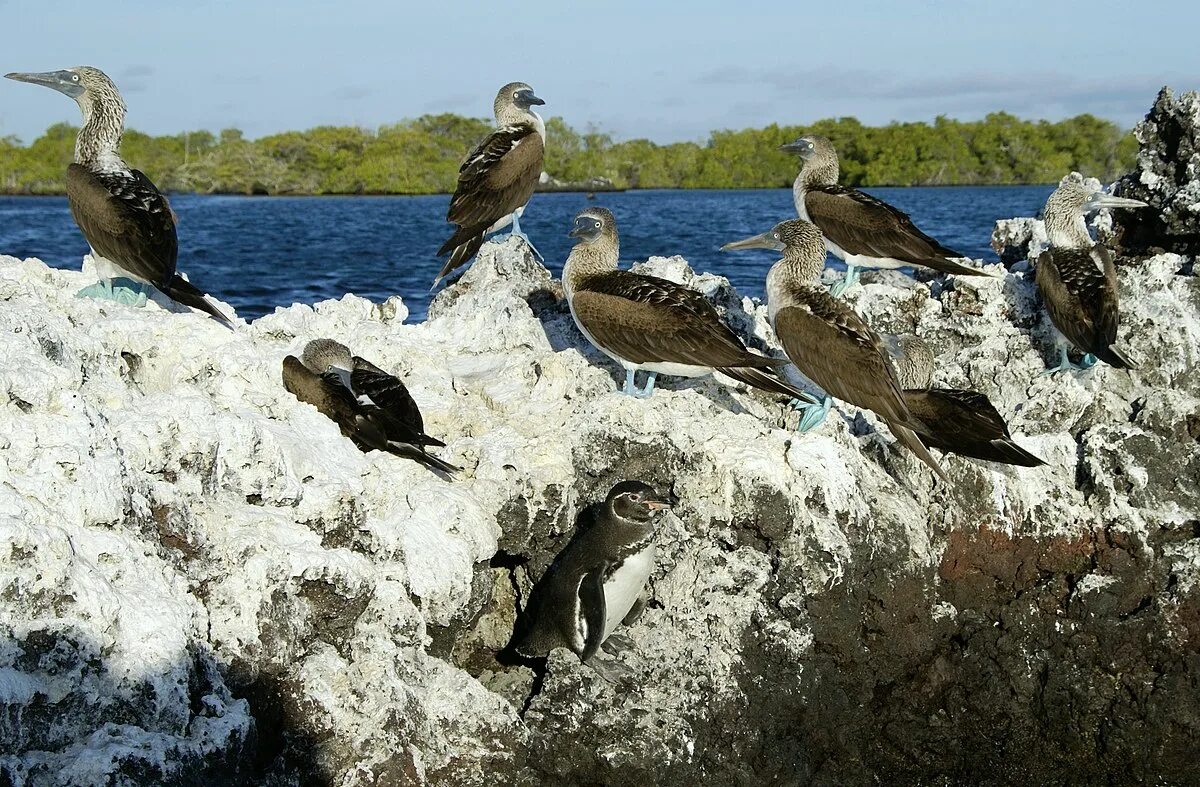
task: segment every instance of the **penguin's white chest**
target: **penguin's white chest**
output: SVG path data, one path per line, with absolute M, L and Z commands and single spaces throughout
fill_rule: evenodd
M 625 559 L 621 565 L 605 582 L 603 587 L 606 610 L 605 626 L 602 641 L 610 635 L 630 611 L 640 596 L 654 567 L 656 547 L 651 543 L 647 548 Z

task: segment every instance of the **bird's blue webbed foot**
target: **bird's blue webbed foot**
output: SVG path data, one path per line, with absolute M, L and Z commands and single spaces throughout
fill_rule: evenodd
M 1097 359 L 1095 355 L 1091 353 L 1085 353 L 1076 367 L 1082 370 L 1088 369 L 1092 367 L 1097 363 Z
M 105 279 L 82 289 L 76 293 L 76 297 L 109 300 L 125 305 L 136 307 L 144 307 L 149 299 L 150 286 L 126 277 L 117 277 L 110 279 Z
M 1077 365 L 1072 363 L 1069 359 L 1067 351 L 1065 347 L 1059 346 L 1059 362 L 1057 366 L 1047 368 L 1042 374 L 1043 377 L 1065 371 L 1073 371 L 1088 368 L 1095 363 L 1095 358 L 1089 354 L 1085 355 L 1083 360 L 1086 365 Z M 1091 363 L 1085 363 L 1089 357 L 1092 358 Z
M 621 392 L 623 394 L 631 396 L 636 396 L 638 390 L 635 384 L 635 370 L 627 369 L 624 385 Z
M 812 401 L 792 400 L 791 406 L 804 412 L 797 426 L 797 432 L 805 433 L 814 429 L 824 421 L 832 405 L 832 397 L 826 396 L 818 402 L 814 397 Z
M 523 240 L 535 256 L 540 262 L 544 262 L 544 258 L 533 244 L 527 235 L 520 229 L 519 218 L 517 214 L 513 212 L 512 217 L 512 228 L 510 232 L 510 236 L 514 236 Z
M 635 391 L 634 396 L 641 398 L 649 398 L 653 393 L 657 376 L 657 372 L 648 372 L 647 379 L 645 386 L 641 389 Z
M 649 372 L 645 386 L 639 389 L 635 383 L 636 370 L 627 369 L 625 381 L 624 385 L 622 389 L 622 393 L 637 398 L 646 398 L 652 395 L 655 385 L 657 372 Z
M 834 298 L 839 297 L 850 287 L 859 281 L 859 276 L 858 268 L 853 265 L 847 265 L 846 273 L 843 279 L 830 288 L 830 293 Z

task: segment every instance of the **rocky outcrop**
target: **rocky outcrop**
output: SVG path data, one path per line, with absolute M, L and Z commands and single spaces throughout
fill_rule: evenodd
M 1177 95 L 1169 88 L 1164 87 L 1145 119 L 1136 126 L 1134 132 L 1140 144 L 1136 170 L 1122 178 L 1117 185 L 1122 196 L 1143 200 L 1155 207 L 1154 211 L 1125 212 L 1115 220 L 1124 232 L 1123 242 L 1126 247 L 1137 251 L 1170 250 L 1193 256 L 1200 254 L 1200 93 L 1192 91 Z
M 947 485 L 896 446 L 872 416 L 843 406 L 815 434 L 795 434 L 796 415 L 780 402 L 717 380 L 665 380 L 647 401 L 619 395 L 619 371 L 577 333 L 555 280 L 514 239 L 486 246 L 463 279 L 434 300 L 427 322 L 412 325 L 399 298 L 377 305 L 355 297 L 280 310 L 232 333 L 201 316 L 73 298 L 86 276 L 0 257 L 0 784 L 546 784 L 1187 783 L 1200 737 L 1200 285 L 1184 257 L 1169 252 L 1121 259 L 1122 339 L 1139 368 L 1042 377 L 1051 337 L 1028 269 L 989 267 L 999 277 L 917 282 L 891 272 L 850 293 L 857 308 L 881 331 L 922 333 L 938 351 L 937 383 L 984 391 L 1045 468 L 1015 469 L 946 457 Z M 579 513 L 621 478 L 641 478 L 681 499 L 662 529 L 648 610 L 625 632 L 632 644 L 618 656 L 630 679 L 613 682 L 559 650 L 542 666 L 504 666 L 495 661 L 531 584 L 570 537 Z M 282 389 L 280 360 L 318 336 L 334 336 L 408 383 L 444 458 L 466 469 L 456 484 L 392 455 L 359 452 L 331 423 Z M 756 348 L 775 351 L 764 308 L 677 258 L 651 260 L 644 269 L 701 289 Z

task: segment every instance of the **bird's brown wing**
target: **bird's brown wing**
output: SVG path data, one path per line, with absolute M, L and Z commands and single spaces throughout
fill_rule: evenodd
M 1111 327 L 1112 335 L 1109 344 L 1115 337 L 1116 327 L 1115 318 L 1116 294 L 1107 295 L 1108 281 L 1104 273 L 1098 268 L 1090 249 L 1051 248 L 1044 251 L 1036 258 L 1036 280 L 1048 313 L 1055 326 L 1079 349 L 1086 352 L 1094 351 L 1102 332 L 1096 318 L 1111 304 L 1115 316 L 1107 323 Z
M 285 388 L 299 400 L 312 405 L 321 413 L 338 425 L 343 435 L 351 439 L 362 449 L 388 450 L 387 435 L 381 426 L 342 383 L 340 378 L 334 371 L 318 375 L 309 370 L 297 357 L 289 355 L 284 359 L 282 377 Z
M 1011 437 L 1004 419 L 984 394 L 975 391 L 958 389 L 911 389 L 904 391 L 905 400 L 910 410 L 916 418 L 928 427 L 928 433 L 944 436 L 950 441 L 954 435 L 967 436 L 971 439 L 984 442 Z M 926 430 L 918 430 L 922 437 L 926 436 Z
M 448 210 L 447 220 L 461 227 L 439 250 L 439 255 L 445 254 L 483 231 L 527 202 L 533 193 L 541 173 L 544 153 L 542 138 L 533 126 L 524 124 L 499 129 L 491 133 L 468 157 L 460 169 L 457 185 Z
M 975 391 L 956 389 L 914 389 L 903 392 L 911 412 L 926 428 L 917 430 L 919 437 L 929 447 L 970 457 L 1009 464 L 1032 467 L 1042 465 L 1044 461 L 1017 445 L 1012 439 L 1004 419 L 984 394 Z
M 402 381 L 362 358 L 354 355 L 351 384 L 355 393 L 366 397 L 381 410 L 381 415 L 385 418 L 390 439 L 415 445 L 445 446 L 443 442 L 424 434 L 423 418 L 417 404 Z
M 799 295 L 799 304 L 779 309 L 775 318 L 775 330 L 789 358 L 810 379 L 831 396 L 874 412 L 886 420 L 904 424 L 911 421 L 900 387 L 880 336 L 874 331 L 845 303 L 834 298 L 821 287 L 805 287 Z
M 849 254 L 880 258 L 890 258 L 947 272 L 969 275 L 988 275 L 982 271 L 949 260 L 966 256 L 944 246 L 917 228 L 908 215 L 888 204 L 858 190 L 839 186 L 826 186 L 809 189 L 805 195 L 805 207 L 811 220 L 827 238 Z
M 634 363 L 675 363 L 714 368 L 750 366 L 762 368 L 779 365 L 782 361 L 752 354 L 721 319 L 713 306 L 699 293 L 667 280 L 625 271 L 610 271 L 585 278 L 573 292 L 572 309 L 579 322 L 602 348 Z
M 128 176 L 121 174 L 97 174 L 74 162 L 68 167 L 66 183 L 68 200 L 71 212 L 89 244 L 99 255 L 160 288 L 165 288 L 175 275 L 178 247 L 174 215 L 166 199 L 143 173 L 135 170 Z

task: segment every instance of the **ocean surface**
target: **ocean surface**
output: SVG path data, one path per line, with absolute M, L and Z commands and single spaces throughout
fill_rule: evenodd
M 433 254 L 451 232 L 444 220 L 449 196 L 383 197 L 256 197 L 177 195 L 170 199 L 179 219 L 180 267 L 195 284 L 232 305 L 248 320 L 296 302 L 311 303 L 352 293 L 377 301 L 400 293 L 415 320 L 423 319 L 431 296 L 429 287 L 442 262 Z M 725 274 L 744 295 L 763 296 L 765 273 L 777 257 L 768 252 L 720 253 L 721 244 L 760 232 L 795 214 L 790 190 L 688 190 L 598 193 L 592 202 L 583 194 L 535 194 L 520 224 L 558 276 L 573 242 L 567 236 L 574 214 L 592 204 L 607 207 L 616 215 L 621 237 L 622 262 L 626 265 L 653 256 L 683 255 L 696 270 Z M 865 190 L 909 213 L 916 225 L 950 247 L 974 258 L 995 259 L 988 242 L 996 219 L 1037 215 L 1053 186 L 1039 186 L 875 188 Z M 54 267 L 78 269 L 88 249 L 62 197 L 0 197 L 0 253 L 22 258 L 37 257 Z

